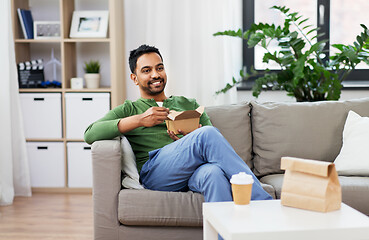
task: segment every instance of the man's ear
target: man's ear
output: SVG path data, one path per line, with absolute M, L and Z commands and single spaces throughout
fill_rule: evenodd
M 133 81 L 135 85 L 138 85 L 137 75 L 133 73 L 132 74 L 131 72 L 130 77 Z

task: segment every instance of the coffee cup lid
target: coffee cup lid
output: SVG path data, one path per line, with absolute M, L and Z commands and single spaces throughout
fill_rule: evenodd
M 232 175 L 230 182 L 233 184 L 252 184 L 254 181 L 253 177 L 251 175 L 247 174 L 244 172 L 240 172 L 240 173 Z

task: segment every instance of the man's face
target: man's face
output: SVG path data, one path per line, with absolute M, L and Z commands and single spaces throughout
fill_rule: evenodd
M 135 73 L 131 74 L 131 78 L 135 83 L 135 84 L 139 86 L 141 93 L 145 96 L 154 96 L 158 95 L 163 92 L 166 84 L 167 78 L 163 63 L 160 57 L 157 53 L 148 53 L 141 56 L 137 59 L 137 63 Z

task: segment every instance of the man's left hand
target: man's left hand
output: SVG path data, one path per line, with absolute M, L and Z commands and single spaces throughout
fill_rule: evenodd
M 172 140 L 176 141 L 180 139 L 173 131 L 167 130 L 167 132 L 171 139 L 174 139 Z M 178 129 L 177 132 L 178 130 L 179 134 L 183 135 L 184 136 L 188 134 L 182 131 L 183 130 Z M 199 128 L 203 126 L 201 125 L 200 123 Z
M 167 132 L 169 136 L 172 140 L 176 141 L 180 139 L 173 131 L 167 130 Z M 184 136 L 185 134 L 180 130 L 177 131 Z

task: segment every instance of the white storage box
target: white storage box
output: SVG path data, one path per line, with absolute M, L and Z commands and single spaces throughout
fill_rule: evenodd
M 22 110 L 24 126 L 25 136 L 26 138 L 47 139 L 62 138 L 62 112 L 61 97 L 61 93 L 20 93 L 20 99 Z
M 65 187 L 65 175 L 64 152 L 64 146 L 63 142 L 27 142 L 27 146 L 28 156 L 30 166 L 31 186 L 34 187 Z
M 67 145 L 68 169 L 68 186 L 71 187 L 92 188 L 92 169 L 91 150 L 91 146 L 85 143 L 81 142 L 68 142 Z
M 89 125 L 95 121 L 103 117 L 110 109 L 110 93 L 65 93 L 66 107 L 66 135 L 67 139 L 83 139 L 84 135 L 84 132 Z

